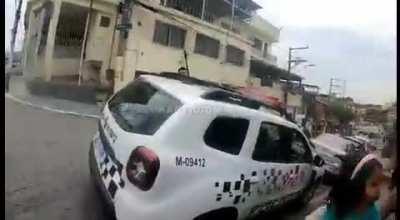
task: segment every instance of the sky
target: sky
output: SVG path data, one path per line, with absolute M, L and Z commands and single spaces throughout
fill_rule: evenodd
M 296 66 L 293 70 L 304 78 L 304 83 L 317 85 L 321 87 L 321 92 L 328 93 L 330 78 L 338 78 L 346 81 L 345 96 L 349 96 L 359 103 L 383 104 L 396 100 L 397 79 L 396 73 L 396 0 L 304 0 L 300 1 L 292 0 L 253 0 L 264 7 L 257 12 L 277 27 L 281 28 L 280 41 L 273 46 L 272 53 L 278 57 L 278 65 L 283 68 L 287 68 L 288 48 L 308 45 L 310 49 L 293 52 L 294 57 L 300 57 L 308 60 L 308 64 L 313 64 L 317 66 L 306 68 L 302 65 Z M 5 43 L 6 49 L 10 48 L 10 32 L 13 22 L 15 10 L 15 0 L 5 0 Z M 23 40 L 23 15 L 22 13 L 16 45 L 17 49 L 21 48 Z
M 278 57 L 278 65 L 286 69 L 288 58 L 288 48 L 308 45 L 310 49 L 296 51 L 294 57 L 305 58 L 309 63 L 317 66 L 305 68 L 303 64 L 296 67 L 295 72 L 305 78 L 304 83 L 319 85 L 322 93 L 328 93 L 330 78 L 338 78 L 346 81 L 346 87 L 345 96 L 350 96 L 356 101 L 362 103 L 383 104 L 396 100 L 397 81 L 396 62 L 396 0 L 305 0 L 301 1 L 289 0 L 253 0 L 263 7 L 258 13 L 277 27 L 281 29 L 280 41 L 273 46 L 272 53 Z

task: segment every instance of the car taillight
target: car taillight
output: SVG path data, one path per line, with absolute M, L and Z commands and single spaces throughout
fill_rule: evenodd
M 157 176 L 160 164 L 158 157 L 154 152 L 147 148 L 143 146 L 139 146 L 133 150 L 131 154 L 127 163 L 126 170 L 128 180 L 133 184 L 142 190 L 146 191 L 150 189 L 154 183 Z

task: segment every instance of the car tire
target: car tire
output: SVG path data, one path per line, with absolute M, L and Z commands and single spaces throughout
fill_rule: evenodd
M 193 219 L 194 220 L 216 220 L 223 219 L 232 220 L 236 220 L 238 217 L 238 212 L 236 208 L 232 207 L 226 207 L 228 208 L 223 208 L 210 211 L 202 214 Z

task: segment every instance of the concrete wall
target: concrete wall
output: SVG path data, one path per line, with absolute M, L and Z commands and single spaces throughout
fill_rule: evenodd
M 47 37 L 47 41 L 45 51 L 46 49 L 45 63 L 44 61 L 45 69 L 45 79 L 46 81 L 50 81 L 52 76 L 53 70 L 53 65 L 54 67 L 53 60 L 54 48 L 56 33 L 57 26 L 58 22 L 58 18 L 59 18 L 62 1 L 60 0 L 56 0 L 58 1 L 53 1 L 54 3 L 54 7 L 52 17 L 50 20 L 50 22 Z
M 37 49 L 39 45 L 39 38 L 41 34 L 42 27 L 42 23 L 43 15 L 44 11 L 40 9 L 42 5 L 42 2 L 31 2 L 29 7 L 28 7 L 26 12 L 29 17 L 29 27 L 25 36 L 26 40 L 24 40 L 25 45 L 24 46 L 24 56 L 23 75 L 29 78 L 42 77 L 44 78 L 46 74 L 45 73 L 46 70 L 45 65 L 45 57 L 46 51 L 39 55 L 37 53 Z
M 55 35 L 62 2 L 69 3 L 88 8 L 89 6 L 89 1 L 75 0 L 51 0 L 54 4 L 53 13 L 50 22 L 46 45 L 42 56 L 37 56 L 35 53 L 38 43 L 36 33 L 40 33 L 40 18 L 33 15 L 33 11 L 42 5 L 46 1 L 42 1 L 29 1 L 31 6 L 26 13 L 29 13 L 29 28 L 28 28 L 24 48 L 26 48 L 24 58 L 24 75 L 36 76 L 40 76 L 46 80 L 49 81 L 53 75 L 72 75 L 78 73 L 79 63 L 79 58 L 53 58 L 54 51 Z M 110 56 L 112 36 L 112 32 L 115 22 L 116 7 L 118 2 L 114 1 L 93 1 L 93 10 L 96 12 L 92 18 L 93 22 L 92 40 L 88 42 L 89 55 L 96 55 L 88 58 L 93 58 L 103 61 L 103 64 L 108 67 L 108 61 Z M 110 24 L 106 32 L 100 28 L 95 28 L 100 20 L 100 15 L 110 16 Z M 101 68 L 105 70 L 107 68 Z
M 191 75 L 198 78 L 229 83 L 237 85 L 245 85 L 249 74 L 250 47 L 250 42 L 243 38 L 228 36 L 226 31 L 222 29 L 214 29 L 204 22 L 199 20 L 193 22 L 193 17 L 175 13 L 173 19 L 150 11 L 141 7 L 135 7 L 133 11 L 134 16 L 132 19 L 133 28 L 130 32 L 127 44 L 127 49 L 125 53 L 124 70 L 124 75 L 118 79 L 125 81 L 129 81 L 133 79 L 135 70 L 154 72 L 169 71 L 177 72 L 178 68 L 185 65 L 183 49 L 178 49 L 161 45 L 153 42 L 154 29 L 156 20 L 181 27 L 187 31 L 184 48 L 188 51 L 188 61 Z M 218 59 L 216 59 L 194 53 L 195 37 L 197 33 L 201 33 L 220 41 L 220 51 Z M 227 44 L 231 44 L 245 51 L 244 66 L 236 66 L 225 62 L 225 48 Z M 167 14 L 169 9 L 165 9 Z
M 90 60 L 107 61 L 109 58 L 111 50 L 112 36 L 113 31 L 115 24 L 115 18 L 116 14 L 106 13 L 100 11 L 93 13 L 92 17 L 92 21 L 90 26 L 88 39 L 87 44 L 87 53 L 86 60 Z M 100 24 L 101 16 L 105 16 L 110 18 L 110 25 L 107 27 L 101 27 Z
M 74 75 L 78 74 L 79 62 L 80 61 L 79 58 L 54 58 L 52 62 L 52 76 L 57 76 Z

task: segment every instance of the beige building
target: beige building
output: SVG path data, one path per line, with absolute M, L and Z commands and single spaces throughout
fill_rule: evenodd
M 24 75 L 30 77 L 40 77 L 48 81 L 61 77 L 69 76 L 71 77 L 79 75 L 80 67 L 86 73 L 83 78 L 88 79 L 91 73 L 104 73 L 105 69 L 109 67 L 111 56 L 112 37 L 117 14 L 117 2 L 110 0 L 98 0 L 94 1 L 74 0 L 28 0 L 25 15 L 25 31 L 23 63 L 24 65 Z M 87 37 L 85 62 L 80 63 L 82 55 L 82 46 L 85 36 L 85 31 Z M 93 78 L 97 78 L 94 74 Z
M 250 86 L 257 87 L 281 101 L 287 100 L 288 107 L 297 108 L 301 107 L 301 86 L 297 83 L 288 85 L 282 81 L 301 82 L 301 77 L 276 67 L 277 58 L 270 53 L 271 45 L 279 41 L 279 29 L 255 13 L 261 7 L 251 0 L 140 0 L 136 1 L 98 0 L 29 0 L 26 13 L 27 32 L 25 41 L 24 66 L 24 75 L 39 76 L 48 81 L 64 76 L 79 78 L 79 73 L 83 83 L 95 82 L 99 83 L 104 82 L 106 70 L 114 72 L 115 91 L 122 88 L 139 73 L 148 72 L 176 72 L 179 68 L 188 66 L 191 77 L 239 86 Z

